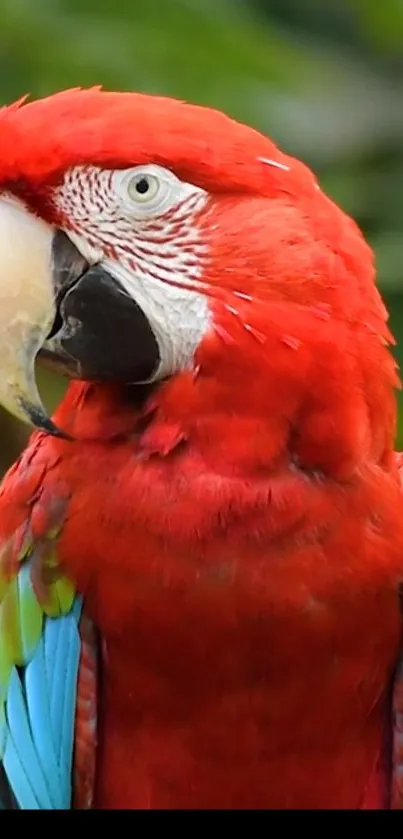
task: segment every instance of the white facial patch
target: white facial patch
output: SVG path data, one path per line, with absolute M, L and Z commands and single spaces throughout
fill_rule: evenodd
M 202 292 L 201 279 L 208 252 L 197 219 L 208 203 L 209 197 L 205 191 L 181 180 L 168 170 L 155 165 L 145 165 L 122 171 L 101 170 L 95 167 L 78 167 L 69 171 L 54 197 L 54 203 L 69 223 L 64 230 L 89 263 L 98 263 L 116 279 L 141 308 L 150 323 L 159 347 L 161 362 L 152 379 L 159 379 L 192 366 L 195 352 L 210 325 L 210 315 L 207 296 Z

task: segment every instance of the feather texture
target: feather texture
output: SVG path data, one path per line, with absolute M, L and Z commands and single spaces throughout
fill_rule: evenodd
M 0 758 L 2 762 L 3 782 L 0 786 L 1 806 L 8 808 L 12 799 L 20 809 L 70 809 L 72 801 L 72 767 L 80 646 L 79 624 L 81 613 L 81 599 L 76 597 L 70 582 L 63 577 L 58 566 L 55 545 L 63 521 L 63 508 L 55 505 L 47 522 L 48 529 L 29 542 L 25 538 L 21 549 L 19 533 L 2 550 L 0 561 Z

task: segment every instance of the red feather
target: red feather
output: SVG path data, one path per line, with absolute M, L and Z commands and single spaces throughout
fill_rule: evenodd
M 52 188 L 68 166 L 82 164 L 123 167 L 153 160 L 211 192 L 208 211 L 197 220 L 209 254 L 202 278 L 211 309 L 212 327 L 197 351 L 197 372 L 185 372 L 159 386 L 140 406 L 137 389 L 72 384 L 54 420 L 75 438 L 74 443 L 35 435 L 23 460 L 5 480 L 0 501 L 0 525 L 9 535 L 21 525 L 24 506 L 40 485 L 43 498 L 51 498 L 57 486 L 65 486 L 69 499 L 58 547 L 62 563 L 85 598 L 87 612 L 103 638 L 103 650 L 95 804 L 102 807 L 198 808 L 219 807 L 388 807 L 391 784 L 392 682 L 399 654 L 401 623 L 398 593 L 403 567 L 402 499 L 394 453 L 396 369 L 387 348 L 386 312 L 375 287 L 372 254 L 354 224 L 320 191 L 309 169 L 280 153 L 270 141 L 216 113 L 157 98 L 90 91 L 69 93 L 0 113 L 0 179 L 46 218 L 59 223 L 52 202 Z M 263 164 L 262 156 L 287 164 L 287 170 Z
M 384 739 L 390 686 L 400 641 L 400 618 L 397 594 L 403 541 L 397 473 L 369 464 L 355 477 L 338 484 L 279 461 L 275 470 L 238 475 L 235 460 L 226 474 L 214 468 L 202 436 L 168 455 L 145 461 L 136 455 L 141 451 L 141 434 L 135 434 L 136 410 L 127 411 L 127 396 L 111 389 L 73 385 L 56 419 L 79 438 L 95 427 L 104 429 L 106 441 L 68 443 L 34 436 L 31 469 L 50 465 L 43 482 L 47 494 L 60 479 L 73 490 L 59 547 L 63 563 L 86 597 L 87 611 L 99 628 L 105 642 L 97 766 L 97 806 L 110 807 L 361 807 Z M 178 379 L 160 393 L 165 415 L 172 416 L 171 391 L 181 383 Z M 121 432 L 125 415 L 127 440 L 110 442 L 116 423 Z M 178 412 L 185 416 L 183 397 L 191 380 L 184 377 Z M 374 806 L 387 806 L 379 789 Z M 198 376 L 192 387 L 203 389 L 203 378 Z M 3 496 L 12 495 L 6 480 Z

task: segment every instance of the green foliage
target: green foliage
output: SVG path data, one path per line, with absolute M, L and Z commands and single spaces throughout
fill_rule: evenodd
M 325 189 L 357 219 L 376 250 L 380 284 L 393 307 L 392 323 L 396 336 L 403 336 L 402 273 L 403 249 L 403 0 L 208 0 L 10 0 L 0 0 L 0 99 L 6 103 L 26 92 L 38 96 L 69 86 L 101 84 L 110 89 L 134 89 L 167 94 L 218 107 L 270 134 L 281 146 L 305 160 L 316 170 Z M 48 402 L 55 402 L 54 382 L 46 377 L 41 379 Z

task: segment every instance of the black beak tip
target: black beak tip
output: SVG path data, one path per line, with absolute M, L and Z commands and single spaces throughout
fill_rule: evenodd
M 44 431 L 55 438 L 71 441 L 73 438 L 65 432 L 57 427 L 44 411 L 41 407 L 33 405 L 23 400 L 21 402 L 21 407 L 31 422 L 35 427 Z

